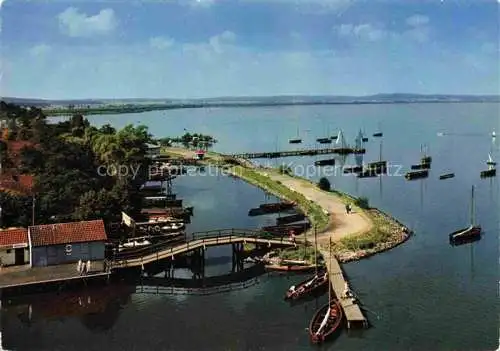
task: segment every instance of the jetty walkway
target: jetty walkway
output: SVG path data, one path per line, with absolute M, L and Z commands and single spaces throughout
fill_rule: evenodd
M 285 151 L 259 152 L 224 155 L 229 157 L 246 159 L 269 158 L 277 158 L 299 156 L 311 156 L 325 154 L 338 154 L 342 155 L 353 154 L 363 154 L 367 151 L 362 148 L 338 147 L 340 148 L 304 149 Z
M 141 267 L 146 264 L 169 258 L 175 260 L 175 256 L 199 249 L 205 249 L 205 247 L 233 244 L 243 244 L 250 243 L 254 244 L 267 245 L 268 247 L 277 246 L 285 247 L 296 246 L 296 244 L 290 241 L 288 237 L 282 237 L 278 238 L 274 235 L 265 231 L 241 229 L 223 229 L 206 232 L 192 233 L 192 240 L 183 240 L 173 243 L 163 243 L 149 246 L 141 250 L 134 250 L 132 254 L 122 255 L 120 254 L 113 260 L 111 268 L 115 269 L 133 267 Z

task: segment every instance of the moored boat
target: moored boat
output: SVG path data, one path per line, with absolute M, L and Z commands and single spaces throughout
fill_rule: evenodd
M 490 168 L 490 169 L 483 171 L 481 171 L 480 176 L 482 178 L 495 177 L 496 175 L 496 168 Z
M 327 271 L 323 271 L 316 274 L 312 277 L 310 277 L 303 281 L 297 284 L 291 286 L 289 290 L 285 294 L 284 300 L 297 300 L 301 298 L 312 294 L 316 292 L 316 291 L 320 291 L 327 286 L 328 280 L 328 275 Z
M 310 322 L 308 330 L 311 342 L 315 344 L 319 344 L 325 341 L 327 338 L 332 336 L 340 327 L 343 317 L 343 311 L 339 301 L 333 298 L 331 283 L 328 280 L 328 303 L 322 307 L 315 313 Z M 330 238 L 330 260 L 332 257 L 332 243 Z
M 332 143 L 332 142 L 331 138 L 317 138 L 316 141 L 321 144 L 328 144 Z
M 450 234 L 449 235 L 449 240 L 452 242 L 464 241 L 474 239 L 480 238 L 481 234 L 481 226 L 475 224 L 474 217 L 475 217 L 474 213 L 475 209 L 474 198 L 474 186 L 472 186 L 471 197 L 471 202 L 470 225 L 466 228 L 460 229 Z
M 408 180 L 412 180 L 416 179 L 427 178 L 429 174 L 428 170 L 422 170 L 418 171 L 408 172 L 405 174 L 405 178 Z
M 309 334 L 311 342 L 315 344 L 319 344 L 325 341 L 329 337 L 333 335 L 336 330 L 338 330 L 341 324 L 343 316 L 342 308 L 337 300 L 331 300 L 330 302 L 319 309 L 315 314 L 311 320 L 309 327 Z
M 448 179 L 451 178 L 452 178 L 456 175 L 453 173 L 446 173 L 448 174 L 444 174 L 439 177 L 440 180 Z
M 491 156 L 491 154 L 489 154 L 488 157 L 487 165 L 491 166 L 495 166 L 496 164 L 495 160 L 494 162 Z
M 343 168 L 343 173 L 358 173 L 363 171 L 363 167 L 361 166 L 346 166 L 344 167 Z
M 422 164 L 411 165 L 411 169 L 414 170 L 423 170 L 432 168 L 430 163 L 420 163 Z
M 291 144 L 300 144 L 302 141 L 302 139 L 290 139 L 289 142 Z
M 323 159 L 325 160 L 321 160 L 315 161 L 314 165 L 317 166 L 335 165 L 335 159 Z

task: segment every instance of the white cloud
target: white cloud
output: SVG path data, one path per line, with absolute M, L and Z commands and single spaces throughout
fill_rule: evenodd
M 427 25 L 429 22 L 430 21 L 428 17 L 423 15 L 422 15 L 417 14 L 407 18 L 406 21 L 407 25 L 415 27 L 425 25 Z
M 174 40 L 170 38 L 157 36 L 158 37 L 154 37 L 150 38 L 149 42 L 150 46 L 156 49 L 160 49 L 161 50 L 169 48 L 174 44 Z
M 382 26 L 366 23 L 356 25 L 348 23 L 349 24 L 342 24 L 333 28 L 338 35 L 344 37 L 354 37 L 360 39 L 371 41 L 375 42 L 383 39 L 388 36 L 389 32 L 385 30 Z
M 297 11 L 305 13 L 315 14 L 336 13 L 340 13 L 351 5 L 356 0 L 240 0 L 240 2 L 254 2 L 273 3 L 277 3 L 294 6 Z
M 117 20 L 114 11 L 109 8 L 101 10 L 98 14 L 92 16 L 79 12 L 78 8 L 70 7 L 57 16 L 60 28 L 62 32 L 71 37 L 89 37 L 97 35 L 103 35 L 111 33 L 117 26 Z
M 29 51 L 31 56 L 37 57 L 46 55 L 47 54 L 50 52 L 51 48 L 49 45 L 45 44 L 42 44 L 44 43 L 33 46 Z
M 422 43 L 426 42 L 429 38 L 430 34 L 430 28 L 427 26 L 419 26 L 407 31 L 403 32 L 403 37 L 413 40 L 417 42 Z

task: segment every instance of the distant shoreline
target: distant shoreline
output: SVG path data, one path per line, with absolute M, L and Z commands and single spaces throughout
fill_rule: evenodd
M 186 104 L 136 105 L 81 108 L 75 108 L 71 109 L 67 108 L 62 109 L 46 108 L 41 109 L 47 116 L 55 117 L 60 116 L 69 116 L 78 113 L 85 115 L 97 115 L 118 114 L 139 113 L 155 111 L 160 111 L 184 109 L 215 108 L 237 108 L 260 107 L 289 106 L 308 106 L 331 105 L 364 105 L 387 104 L 403 104 L 446 103 L 500 103 L 500 101 L 488 100 L 478 100 L 469 101 L 459 100 L 422 100 L 400 101 L 361 101 L 339 102 L 281 102 L 267 103 L 263 102 L 239 103 L 200 103 Z

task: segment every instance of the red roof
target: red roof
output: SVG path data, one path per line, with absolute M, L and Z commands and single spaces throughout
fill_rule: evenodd
M 31 175 L 27 175 L 21 174 L 17 175 L 8 171 L 0 174 L 0 191 L 5 191 L 9 192 L 9 191 L 17 193 L 21 193 L 27 195 L 31 194 L 33 189 L 34 181 L 34 177 Z
M 0 230 L 0 247 L 7 247 L 11 248 L 13 245 L 22 244 L 28 244 L 28 232 L 27 228 L 10 228 L 8 229 Z
M 106 241 L 107 237 L 103 220 L 94 220 L 92 221 L 88 221 L 42 225 L 30 226 L 29 231 L 33 247 L 55 245 L 78 243 L 85 242 L 102 241 Z

